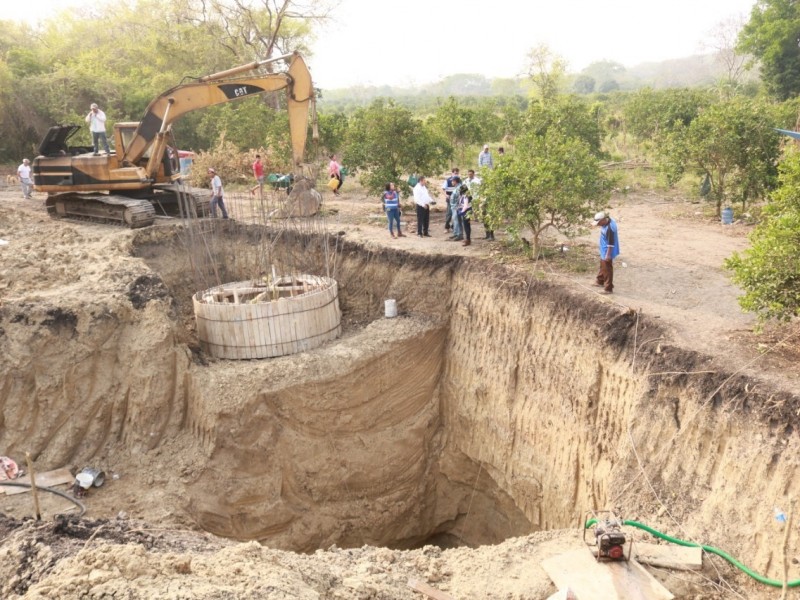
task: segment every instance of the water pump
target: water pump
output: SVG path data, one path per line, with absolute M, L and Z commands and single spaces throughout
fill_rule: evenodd
M 598 561 L 611 561 L 630 560 L 633 542 L 632 536 L 622 530 L 623 520 L 610 510 L 591 511 L 586 513 L 583 523 L 583 539 L 587 545 L 596 547 L 596 557 Z M 594 535 L 594 545 L 587 540 L 586 531 L 591 528 Z M 586 523 L 591 523 L 590 527 L 586 527 Z M 627 543 L 627 554 L 625 549 Z

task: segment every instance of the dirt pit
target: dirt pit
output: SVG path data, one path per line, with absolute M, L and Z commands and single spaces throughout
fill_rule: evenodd
M 721 547 L 773 578 L 780 576 L 782 532 L 771 514 L 796 494 L 797 396 L 774 379 L 720 366 L 720 358 L 678 342 L 682 330 L 620 300 L 609 304 L 554 277 L 497 264 L 485 257 L 382 246 L 365 237 L 363 224 L 326 238 L 297 231 L 283 235 L 283 261 L 311 274 L 332 275 L 339 283 L 343 337 L 302 355 L 259 361 L 213 360 L 199 350 L 191 312 L 191 295 L 215 277 L 227 282 L 246 279 L 259 259 L 261 233 L 245 222 L 204 224 L 204 256 L 186 242 L 188 231 L 167 222 L 137 233 L 100 225 L 51 221 L 36 206 L 0 204 L 0 237 L 7 240 L 0 269 L 0 310 L 2 427 L 0 453 L 17 458 L 30 451 L 38 470 L 92 465 L 106 470 L 107 483 L 86 495 L 87 516 L 81 521 L 51 519 L 71 506 L 61 498 L 43 497 L 44 524 L 21 520 L 31 512 L 29 494 L 1 497 L 3 597 L 102 597 L 128 590 L 136 597 L 414 598 L 405 582 L 416 577 L 459 598 L 545 598 L 555 591 L 539 560 L 582 544 L 575 524 L 587 508 L 619 507 L 623 515 L 686 539 Z M 700 574 L 655 574 L 679 597 L 770 597 L 720 561 L 710 558 Z M 400 317 L 383 319 L 383 300 L 396 299 Z

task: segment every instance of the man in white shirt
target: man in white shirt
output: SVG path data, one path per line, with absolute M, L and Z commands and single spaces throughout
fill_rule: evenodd
M 101 139 L 104 145 L 106 154 L 110 154 L 110 150 L 106 134 L 106 114 L 100 109 L 96 103 L 91 103 L 90 111 L 84 120 L 89 124 L 93 140 L 93 156 L 99 155 L 99 143 Z
M 30 199 L 33 188 L 33 184 L 31 178 L 31 169 L 29 160 L 25 157 L 22 163 L 18 168 L 18 176 L 21 184 L 23 195 L 25 199 Z
M 431 197 L 427 189 L 427 179 L 422 175 L 413 189 L 413 194 L 416 206 L 417 224 L 417 232 L 418 237 L 430 237 L 429 232 L 430 206 L 436 203 Z

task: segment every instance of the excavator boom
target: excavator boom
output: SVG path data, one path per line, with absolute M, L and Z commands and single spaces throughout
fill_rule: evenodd
M 142 158 L 159 134 L 166 132 L 170 125 L 183 115 L 191 111 L 267 92 L 287 89 L 287 101 L 294 162 L 296 166 L 303 162 L 308 122 L 308 108 L 313 96 L 313 88 L 309 70 L 300 54 L 293 54 L 288 72 L 263 74 L 246 77 L 233 77 L 245 71 L 250 71 L 270 61 L 260 61 L 201 78 L 198 82 L 176 86 L 152 100 L 121 159 L 122 164 L 135 164 Z

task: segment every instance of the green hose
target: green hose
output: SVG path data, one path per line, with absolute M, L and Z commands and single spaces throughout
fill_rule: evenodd
M 646 525 L 636 521 L 624 520 L 623 524 L 641 529 L 657 537 L 680 546 L 701 548 L 706 552 L 718 555 L 757 581 L 761 583 L 775 587 L 783 587 L 784 583 L 783 581 L 768 578 L 754 572 L 736 559 L 725 552 L 712 546 L 703 545 L 675 538 L 660 532 Z M 787 582 L 787 587 L 792 588 L 800 586 L 800 579 Z M 597 519 L 590 519 L 585 524 L 586 529 L 597 523 Z

